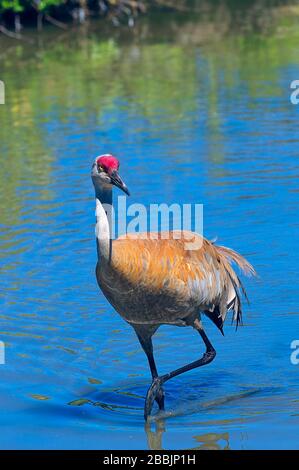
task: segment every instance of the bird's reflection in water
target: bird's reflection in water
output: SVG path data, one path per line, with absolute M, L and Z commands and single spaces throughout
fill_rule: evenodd
M 144 428 L 146 433 L 148 446 L 150 450 L 161 450 L 163 449 L 162 440 L 163 433 L 166 431 L 164 419 L 157 419 L 157 420 L 153 422 L 149 422 L 147 421 Z
M 198 436 L 194 436 L 195 440 L 201 443 L 201 445 L 196 447 L 195 448 L 195 449 L 202 450 L 228 450 L 230 449 L 229 442 L 229 434 L 227 433 L 206 433 Z
M 200 435 L 194 436 L 195 440 L 200 443 L 200 445 L 192 448 L 194 450 L 230 450 L 229 439 L 229 433 L 205 433 Z M 163 450 L 163 433 L 166 432 L 165 422 L 163 418 L 160 418 L 145 424 L 145 431 L 147 438 L 148 448 L 151 450 Z

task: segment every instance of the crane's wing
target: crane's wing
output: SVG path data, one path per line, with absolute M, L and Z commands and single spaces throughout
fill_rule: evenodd
M 242 290 L 246 297 L 245 291 L 238 276 L 232 267 L 231 262 L 235 262 L 245 274 L 255 274 L 254 269 L 247 260 L 231 249 L 216 245 L 197 234 L 186 231 L 182 232 L 175 231 L 171 232 L 128 234 L 120 237 L 113 242 L 112 257 L 112 263 L 119 275 L 130 281 L 130 285 L 143 284 L 152 291 L 169 293 L 174 292 L 174 297 L 183 296 L 192 302 L 211 319 L 221 331 L 228 310 L 231 309 L 234 313 L 233 317 L 237 325 L 241 322 L 242 316 L 240 294 Z

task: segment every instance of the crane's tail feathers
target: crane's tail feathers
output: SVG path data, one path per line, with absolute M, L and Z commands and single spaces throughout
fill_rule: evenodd
M 228 274 L 233 285 L 235 291 L 235 295 L 236 295 L 232 302 L 231 308 L 233 312 L 232 321 L 232 325 L 235 320 L 236 326 L 236 331 L 239 325 L 239 324 L 243 325 L 242 306 L 240 294 L 240 289 L 248 302 L 248 298 L 245 290 L 239 278 L 237 277 L 238 282 L 235 282 L 235 281 L 232 277 L 228 271 Z
M 255 276 L 256 272 L 252 265 L 242 256 L 233 250 L 222 246 L 216 246 L 217 251 L 224 257 L 226 261 L 225 265 L 225 269 L 228 276 L 235 292 L 235 297 L 227 307 L 233 311 L 232 322 L 236 322 L 236 328 L 242 323 L 242 309 L 241 294 L 243 294 L 245 299 L 249 304 L 249 301 L 244 287 L 240 279 L 231 266 L 231 263 L 234 262 L 246 276 Z
M 219 309 L 219 306 L 215 306 L 214 310 L 213 311 L 205 310 L 204 313 L 215 325 L 220 331 L 223 336 L 224 336 L 223 325 L 224 324 L 222 316 Z
M 236 263 L 243 273 L 248 276 L 255 276 L 256 272 L 252 265 L 242 256 L 233 250 L 229 248 L 222 246 L 217 245 L 216 247 L 219 252 L 225 256 L 225 257 L 228 261 Z

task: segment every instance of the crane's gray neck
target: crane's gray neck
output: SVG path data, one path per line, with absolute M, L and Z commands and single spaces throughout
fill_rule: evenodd
M 102 186 L 95 184 L 96 208 L 96 236 L 97 246 L 98 260 L 110 262 L 112 254 L 112 190 L 111 186 Z
M 96 185 L 95 188 L 95 195 L 98 200 L 104 205 L 108 205 L 112 206 L 112 187 L 110 186 L 104 186 Z

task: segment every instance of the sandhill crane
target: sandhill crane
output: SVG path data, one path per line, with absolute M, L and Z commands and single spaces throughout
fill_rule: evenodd
M 203 328 L 201 318 L 202 314 L 207 315 L 223 334 L 223 325 L 228 311 L 232 310 L 237 327 L 242 319 L 241 302 L 240 295 L 242 291 L 246 295 L 240 280 L 231 266 L 232 261 L 246 274 L 254 274 L 254 269 L 241 255 L 226 247 L 218 246 L 195 233 L 182 231 L 179 238 L 177 232 L 168 232 L 168 240 L 161 234 L 128 234 L 111 241 L 111 228 L 112 186 L 116 186 L 129 195 L 128 189 L 118 174 L 119 162 L 114 156 L 107 154 L 96 158 L 92 166 L 92 180 L 95 188 L 96 204 L 96 233 L 98 260 L 96 268 L 96 275 L 99 287 L 115 310 L 132 326 L 147 357 L 152 377 L 152 383 L 147 393 L 144 410 L 144 416 L 147 421 L 155 399 L 160 410 L 164 410 L 164 392 L 162 386 L 168 380 L 185 372 L 210 363 L 215 357 L 216 353 Z M 201 358 L 159 377 L 153 354 L 152 337 L 161 324 L 181 326 L 192 326 L 200 335 L 207 349 Z M 190 236 L 199 240 L 201 248 L 194 250 L 186 250 L 186 240 L 190 241 Z

